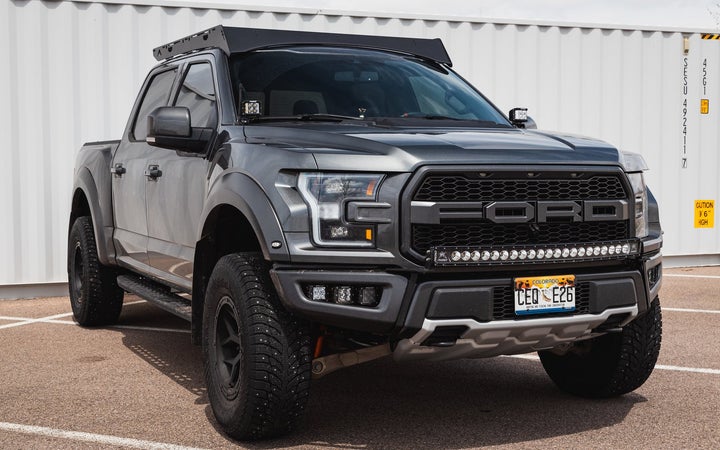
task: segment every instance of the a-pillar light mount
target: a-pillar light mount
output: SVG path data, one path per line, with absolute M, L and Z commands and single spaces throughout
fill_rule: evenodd
M 581 244 L 562 244 L 503 246 L 450 246 L 434 247 L 428 251 L 426 260 L 428 264 L 436 266 L 478 266 L 483 265 L 567 263 L 624 259 L 637 256 L 641 251 L 641 243 L 636 239 L 611 241 Z
M 528 115 L 527 108 L 512 108 L 509 113 L 509 118 L 512 124 L 520 128 L 524 128 L 529 119 Z
M 262 115 L 262 110 L 261 103 L 256 100 L 246 100 L 241 103 L 241 114 L 244 116 L 254 117 Z

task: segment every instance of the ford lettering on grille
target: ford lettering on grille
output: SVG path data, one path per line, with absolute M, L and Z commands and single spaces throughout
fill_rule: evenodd
M 445 219 L 484 219 L 499 224 L 520 223 L 616 221 L 628 220 L 629 216 L 628 202 L 624 200 L 587 200 L 585 201 L 503 201 L 463 203 L 413 201 L 411 205 L 411 217 L 413 223 L 440 223 Z

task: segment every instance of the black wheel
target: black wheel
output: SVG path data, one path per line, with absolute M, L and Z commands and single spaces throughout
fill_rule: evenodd
M 281 435 L 292 431 L 301 418 L 308 398 L 311 373 L 311 342 L 306 325 L 285 311 L 280 304 L 268 275 L 268 270 L 263 260 L 258 255 L 234 254 L 222 257 L 213 270 L 206 292 L 203 319 L 203 347 L 209 400 L 216 419 L 228 435 L 239 440 L 253 440 Z
M 595 398 L 604 398 L 622 395 L 637 389 L 647 380 L 655 366 L 661 346 L 662 320 L 659 299 L 655 299 L 646 313 L 623 328 L 622 332 L 612 333 L 588 340 L 575 343 L 568 352 L 560 355 L 551 350 L 538 352 L 546 372 L 559 388 L 574 395 Z
M 68 267 L 69 289 L 72 309 L 75 320 L 82 326 L 94 326 L 109 325 L 116 322 L 121 312 L 124 292 L 117 284 L 115 271 L 99 263 L 91 217 L 84 216 L 76 219 L 70 231 L 68 250 Z

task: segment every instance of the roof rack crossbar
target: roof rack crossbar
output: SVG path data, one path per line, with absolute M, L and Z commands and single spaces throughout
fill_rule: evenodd
M 162 61 L 183 54 L 208 48 L 218 48 L 227 54 L 246 52 L 259 49 L 288 45 L 329 45 L 361 47 L 393 51 L 412 55 L 442 63 L 452 65 L 451 61 L 441 39 L 408 38 L 296 31 L 226 27 L 219 25 L 153 49 L 155 60 Z

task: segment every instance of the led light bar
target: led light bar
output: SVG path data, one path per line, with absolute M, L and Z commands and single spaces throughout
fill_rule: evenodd
M 543 245 L 509 246 L 450 247 L 452 246 L 435 247 L 428 251 L 428 261 L 437 266 L 459 266 L 513 264 L 529 264 L 575 262 L 620 259 L 636 256 L 640 253 L 640 242 L 636 239 L 619 241 L 592 243 L 581 245 L 563 244 Z

